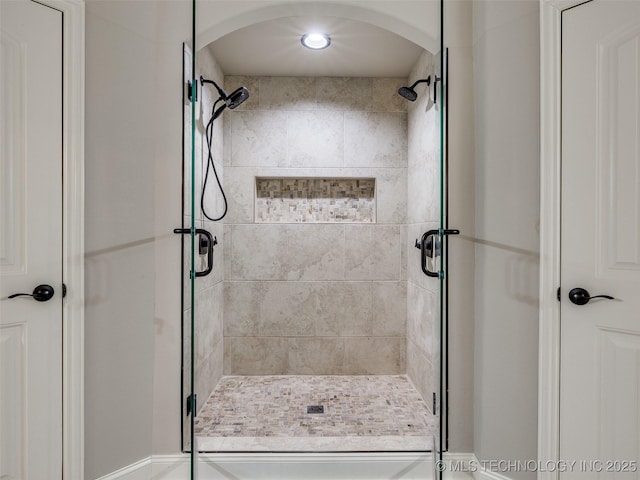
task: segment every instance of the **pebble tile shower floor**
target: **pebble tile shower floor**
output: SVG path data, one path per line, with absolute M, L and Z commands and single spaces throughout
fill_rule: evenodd
M 201 409 L 195 423 L 195 434 L 198 439 L 198 450 L 205 451 L 429 451 L 438 430 L 436 417 L 431 414 L 425 402 L 405 375 L 376 375 L 372 376 L 233 376 L 223 377 L 210 397 Z M 324 406 L 324 413 L 308 413 L 308 406 Z

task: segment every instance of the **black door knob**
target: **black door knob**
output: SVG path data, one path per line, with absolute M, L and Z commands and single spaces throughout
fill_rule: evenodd
M 591 300 L 597 298 L 603 298 L 611 300 L 614 300 L 614 297 L 607 295 L 602 295 L 590 296 L 589 292 L 586 289 L 577 287 L 571 290 L 568 295 L 571 302 L 577 305 L 583 305 L 587 304 Z
M 25 293 L 21 293 L 13 294 L 8 297 L 10 299 L 21 296 L 29 296 L 33 297 L 36 301 L 43 302 L 50 300 L 54 295 L 54 290 L 52 286 L 44 284 L 35 287 L 32 294 Z

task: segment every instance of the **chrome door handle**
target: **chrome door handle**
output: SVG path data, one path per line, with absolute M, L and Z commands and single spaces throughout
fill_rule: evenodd
M 31 294 L 27 293 L 18 293 L 10 295 L 8 298 L 11 299 L 22 296 L 30 296 L 35 300 L 39 302 L 44 302 L 50 300 L 54 295 L 54 290 L 52 286 L 46 284 L 42 284 L 35 287 Z
M 578 287 L 573 289 L 569 292 L 568 296 L 571 302 L 577 305 L 583 305 L 587 304 L 590 300 L 598 298 L 602 298 L 610 300 L 615 300 L 615 298 L 611 296 L 607 295 L 601 295 L 591 296 L 587 290 L 583 288 Z

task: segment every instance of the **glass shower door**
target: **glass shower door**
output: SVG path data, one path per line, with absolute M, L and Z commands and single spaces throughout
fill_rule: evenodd
M 191 455 L 191 479 L 197 474 L 199 451 L 218 451 L 218 446 L 203 439 L 203 425 L 199 412 L 222 375 L 223 355 L 222 312 L 223 298 L 222 243 L 224 235 L 222 224 L 210 216 L 220 217 L 220 213 L 226 210 L 226 201 L 219 191 L 205 188 L 208 176 L 214 177 L 210 170 L 214 162 L 220 167 L 222 130 L 220 122 L 213 122 L 217 117 L 210 109 L 211 105 L 219 107 L 219 100 L 215 101 L 216 90 L 210 84 L 214 82 L 206 73 L 206 63 L 199 64 L 195 32 L 197 1 L 192 1 L 192 39 L 188 45 L 184 45 L 183 60 L 183 225 L 179 230 L 183 238 L 183 258 L 182 387 L 182 449 Z M 215 77 L 215 82 L 222 84 L 222 78 Z
M 416 245 L 421 251 L 421 263 L 422 273 L 429 277 L 428 284 L 436 298 L 437 307 L 430 318 L 424 318 L 425 322 L 434 321 L 433 332 L 434 336 L 432 362 L 433 374 L 433 396 L 432 411 L 437 419 L 437 430 L 434 434 L 434 478 L 441 478 L 446 468 L 442 454 L 447 451 L 448 431 L 447 393 L 448 341 L 447 337 L 448 329 L 448 296 L 447 257 L 449 237 L 461 233 L 457 230 L 449 228 L 447 210 L 447 98 L 447 51 L 442 44 L 442 50 L 436 57 L 434 72 L 437 83 L 433 91 L 436 96 L 438 130 L 438 169 L 437 208 L 438 219 L 436 227 L 426 231 Z
M 204 274 L 197 266 L 201 236 L 206 243 L 207 237 L 199 234 L 205 230 L 197 228 L 196 201 L 198 179 L 196 161 L 196 114 L 198 91 L 198 85 L 196 79 L 196 56 L 195 34 L 196 0 L 191 1 L 191 41 L 183 45 L 183 77 L 182 81 L 183 135 L 182 226 L 173 232 L 182 235 L 182 258 L 183 262 L 182 275 L 182 381 L 181 406 L 182 450 L 190 454 L 189 469 L 189 479 L 194 480 L 197 476 L 197 445 L 195 433 L 195 422 L 197 407 L 197 393 L 195 371 L 197 349 L 196 344 L 196 279 Z M 202 245 L 209 251 L 209 263 L 211 263 L 211 243 Z M 204 271 L 210 270 L 210 265 Z
M 200 206 L 204 159 L 201 152 L 203 135 L 210 112 L 206 111 L 212 103 L 211 98 L 206 98 L 208 86 L 200 88 L 195 33 L 191 43 L 185 50 L 184 74 L 184 112 L 185 118 L 184 165 L 185 169 L 183 227 L 184 257 L 183 379 L 183 450 L 191 454 L 191 474 L 193 479 L 199 464 L 205 463 L 197 452 L 221 452 L 220 443 L 198 444 L 198 412 L 206 398 L 200 398 L 198 392 L 211 392 L 211 387 L 200 384 L 207 379 L 217 379 L 220 372 L 211 373 L 201 369 L 202 365 L 214 363 L 203 362 L 203 355 L 216 341 L 217 332 L 203 329 L 213 321 L 221 324 L 221 316 L 211 312 L 219 302 L 202 292 L 219 288 L 217 275 L 221 275 L 213 261 L 222 250 L 219 244 L 209 260 L 209 247 L 213 248 L 217 236 L 222 244 L 223 234 L 213 225 L 202 218 Z M 429 206 L 424 208 L 425 217 L 420 219 L 420 229 L 424 226 L 433 232 L 422 244 L 423 264 L 432 274 L 428 280 L 429 299 L 419 315 L 429 331 L 428 340 L 433 342 L 427 364 L 423 363 L 417 367 L 428 386 L 422 396 L 437 420 L 431 441 L 423 441 L 424 447 L 409 450 L 419 453 L 421 459 L 433 457 L 434 478 L 441 478 L 437 468 L 446 447 L 446 398 L 446 350 L 445 346 L 446 338 L 446 239 L 448 234 L 446 220 L 446 130 L 446 71 L 444 59 L 444 45 L 440 37 L 441 52 L 433 55 L 433 64 L 429 64 L 430 86 L 420 97 L 428 107 L 418 113 L 428 116 L 429 125 L 421 134 L 428 137 L 430 143 L 428 155 L 417 168 L 429 169 L 429 183 L 417 185 L 416 189 L 429 189 Z M 420 269 L 416 267 L 415 285 L 424 286 L 426 282 Z M 419 256 L 413 247 L 415 237 L 410 236 L 404 249 Z M 213 274 L 199 278 L 198 273 L 212 266 Z M 195 27 L 197 3 L 193 0 L 193 21 Z M 416 234 L 420 238 L 423 230 Z M 205 232 L 212 232 L 208 238 Z
M 439 130 L 440 160 L 439 169 L 440 185 L 438 242 L 440 259 L 438 267 L 439 289 L 439 326 L 438 330 L 439 342 L 438 360 L 439 366 L 439 402 L 437 406 L 437 411 L 439 418 L 439 431 L 436 448 L 437 458 L 435 472 L 436 478 L 441 479 L 447 467 L 443 457 L 444 452 L 448 451 L 448 420 L 449 416 L 448 407 L 448 304 L 449 300 L 448 287 L 449 278 L 448 272 L 449 237 L 457 235 L 461 232 L 449 225 L 448 208 L 449 189 L 448 180 L 448 98 L 448 51 L 445 40 L 445 18 L 446 14 L 444 0 L 441 1 L 440 24 L 441 22 L 440 50 L 438 57 L 437 68 L 441 79 L 438 91 L 440 98 L 440 126 Z

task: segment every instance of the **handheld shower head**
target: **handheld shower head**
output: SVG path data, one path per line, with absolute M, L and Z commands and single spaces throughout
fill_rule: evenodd
M 398 94 L 404 98 L 412 102 L 416 100 L 418 96 L 417 91 L 416 93 L 415 88 L 419 83 L 424 83 L 430 86 L 431 78 L 430 76 L 425 79 L 420 79 L 413 83 L 410 87 L 405 86 L 398 88 Z
M 249 98 L 249 92 L 247 88 L 243 86 L 240 87 L 234 91 L 228 96 L 225 91 L 212 80 L 204 79 L 201 75 L 200 77 L 201 86 L 207 83 L 214 85 L 220 96 L 218 100 L 223 100 L 225 103 L 224 107 L 227 107 L 231 109 L 235 109 L 241 104 Z M 219 116 L 222 112 L 224 108 L 221 108 L 215 117 Z
M 225 103 L 229 109 L 235 109 L 243 103 L 248 99 L 250 95 L 248 90 L 245 86 L 241 86 L 229 95 L 224 99 Z

